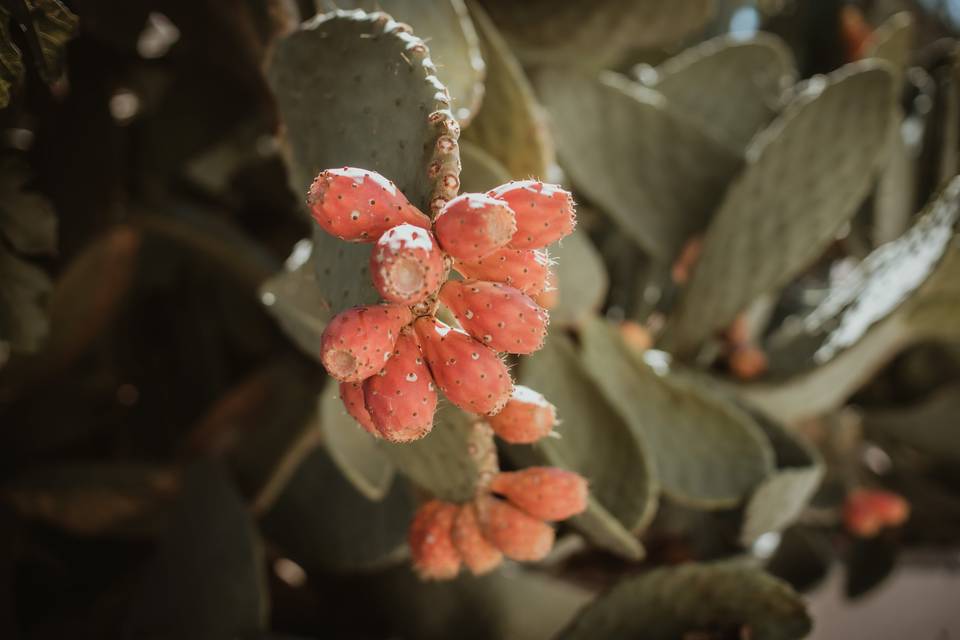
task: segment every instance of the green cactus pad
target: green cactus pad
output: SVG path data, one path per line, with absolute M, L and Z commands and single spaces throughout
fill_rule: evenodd
M 483 107 L 475 120 L 464 132 L 464 140 L 474 143 L 499 161 L 514 179 L 545 178 L 549 167 L 554 161 L 553 145 L 540 107 L 519 63 L 495 26 L 476 2 L 470 2 L 470 11 L 480 36 L 482 51 L 487 64 L 486 94 Z
M 603 209 L 638 243 L 652 255 L 668 262 L 673 258 L 690 235 L 703 229 L 728 183 L 740 168 L 742 161 L 739 155 L 712 138 L 687 117 L 672 110 L 662 95 L 616 74 L 606 73 L 597 78 L 574 74 L 567 70 L 550 69 L 535 76 L 537 89 L 553 120 L 560 161 L 578 190 Z
M 796 81 L 796 71 L 792 54 L 784 42 L 775 36 L 761 33 L 748 40 L 737 39 L 728 35 L 720 36 L 690 48 L 663 63 L 654 70 L 644 64 L 633 71 L 640 82 L 666 96 L 670 109 L 676 109 L 694 119 L 705 129 L 734 149 L 744 149 L 756 132 L 769 123 L 779 109 L 783 92 Z
M 960 463 L 960 438 L 957 438 L 956 418 L 960 413 L 960 384 L 955 382 L 939 389 L 930 396 L 919 403 L 905 407 L 866 410 L 863 420 L 865 431 L 870 439 L 882 438 L 905 444 L 916 450 L 940 460 Z
M 707 232 L 701 257 L 669 323 L 661 346 L 677 354 L 688 356 L 710 335 L 733 320 L 735 315 L 760 295 L 779 289 L 815 260 L 834 239 L 844 224 L 851 219 L 871 188 L 886 149 L 894 102 L 893 77 L 886 63 L 865 60 L 808 82 L 779 118 L 753 140 L 747 151 L 747 166 L 728 191 Z
M 452 100 L 451 110 L 463 127 L 467 126 L 480 107 L 484 92 L 485 64 L 480 52 L 478 37 L 463 0 L 337 0 L 329 3 L 340 9 L 362 9 L 368 11 L 383 11 L 399 21 L 410 25 L 416 35 L 428 43 L 432 59 L 437 68 L 437 76 L 450 92 Z
M 656 460 L 657 472 L 665 494 L 686 505 L 714 509 L 732 507 L 767 479 L 773 471 L 774 454 L 762 431 L 751 417 L 702 385 L 694 384 L 668 372 L 669 364 L 653 361 L 665 355 L 659 352 L 647 352 L 652 365 L 631 355 L 611 325 L 598 317 L 584 324 L 581 334 L 583 364 L 590 376 L 644 444 L 652 460 Z
M 900 350 L 923 339 L 954 339 L 960 335 L 960 328 L 955 320 L 960 310 L 960 237 L 956 234 L 960 216 L 960 178 L 955 178 L 930 203 L 911 229 L 900 238 L 875 250 L 850 275 L 829 293 L 823 303 L 793 326 L 785 326 L 771 339 L 781 344 L 770 355 L 772 360 L 790 353 L 802 362 L 814 362 L 817 366 L 779 381 L 738 386 L 738 392 L 743 398 L 766 413 L 788 423 L 822 414 L 838 407 Z
M 674 46 L 685 37 L 703 28 L 713 12 L 713 0 L 594 0 L 587 11 L 581 3 L 560 3 L 549 0 L 484 0 L 483 4 L 525 64 L 569 64 L 596 69 L 613 66 L 632 50 Z
M 358 492 L 368 499 L 376 501 L 381 500 L 387 495 L 394 481 L 396 469 L 380 447 L 376 439 L 365 431 L 346 411 L 339 396 L 338 385 L 331 382 L 323 391 L 318 402 L 323 443 L 329 455 L 344 476 Z
M 309 572 L 371 570 L 399 560 L 405 547 L 407 528 L 417 505 L 407 483 L 395 482 L 387 494 L 379 501 L 372 501 L 347 480 L 324 449 L 319 448 L 312 451 L 297 468 L 286 487 L 271 509 L 261 520 L 261 526 L 265 537 L 288 557 Z
M 763 534 L 769 532 L 780 532 L 795 521 L 809 502 L 820 483 L 825 472 L 823 462 L 817 450 L 797 435 L 786 430 L 780 424 L 770 420 L 758 419 L 759 423 L 769 438 L 776 454 L 776 471 L 755 490 L 749 499 L 744 511 L 740 539 L 743 546 L 749 546 Z
M 294 249 L 283 270 L 262 283 L 258 290 L 261 302 L 295 344 L 306 354 L 318 361 L 320 356 L 320 344 L 323 331 L 330 318 L 330 307 L 317 284 L 317 271 L 312 242 L 303 240 Z
M 478 420 L 444 401 L 438 408 L 432 431 L 425 437 L 412 443 L 396 444 L 381 441 L 382 450 L 395 466 L 415 484 L 439 499 L 457 503 L 467 502 L 475 496 L 481 472 L 479 461 L 471 456 L 469 444 L 476 439 L 475 424 Z
M 497 160 L 482 149 L 465 140 L 461 144 L 460 152 L 462 163 L 461 182 L 463 191 L 470 193 L 483 193 L 493 188 L 509 182 L 511 178 L 509 172 Z
M 578 326 L 601 307 L 606 297 L 609 281 L 602 257 L 583 230 L 576 230 L 569 236 L 549 248 L 550 257 L 556 261 L 553 270 L 556 274 L 558 294 L 556 306 L 549 311 L 552 330 L 570 326 Z
M 329 167 L 353 166 L 377 171 L 396 183 L 410 201 L 427 213 L 438 208 L 457 193 L 459 186 L 458 124 L 451 113 L 449 93 L 439 80 L 425 44 L 384 13 L 337 11 L 316 17 L 277 43 L 267 76 L 275 93 L 283 121 L 291 184 L 297 194 L 305 194 L 318 172 Z M 353 305 L 377 299 L 367 272 L 369 247 L 348 244 L 319 232 L 314 237 L 317 273 L 317 282 L 333 313 Z
M 627 558 L 637 558 L 643 553 L 639 543 L 629 532 L 643 530 L 656 512 L 658 484 L 649 459 L 626 423 L 605 399 L 579 363 L 572 345 L 562 334 L 553 333 L 543 348 L 523 362 L 519 381 L 541 393 L 556 406 L 560 423 L 556 429 L 559 438 L 548 437 L 531 446 L 517 445 L 509 447 L 510 456 L 526 464 L 548 464 L 574 470 L 588 479 L 593 500 L 587 512 L 571 521 L 594 543 Z
M 758 569 L 732 562 L 713 564 L 690 564 L 653 570 L 638 577 L 625 579 L 585 608 L 567 629 L 558 636 L 562 640 L 574 640 L 600 638 L 643 638 L 647 640 L 668 640 L 703 635 L 729 637 L 748 637 L 754 640 L 795 640 L 805 637 L 811 629 L 811 622 L 801 597 L 785 583 Z
M 915 31 L 913 16 L 908 11 L 901 11 L 888 18 L 877 28 L 873 35 L 873 43 L 867 55 L 887 61 L 893 69 L 896 77 L 895 85 L 899 90 L 902 85 L 905 72 L 911 60 Z

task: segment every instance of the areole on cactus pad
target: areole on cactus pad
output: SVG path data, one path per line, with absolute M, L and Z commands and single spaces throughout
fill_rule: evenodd
M 386 178 L 369 170 L 346 167 L 321 171 L 307 197 L 315 221 L 326 232 L 345 241 L 371 244 L 369 264 L 372 283 L 386 303 L 350 308 L 337 315 L 326 327 L 321 342 L 321 360 L 330 375 L 340 381 L 340 396 L 347 412 L 371 435 L 401 444 L 425 437 L 432 429 L 440 391 L 452 405 L 491 424 L 485 429 L 513 443 L 531 443 L 551 433 L 557 419 L 554 406 L 533 389 L 515 387 L 503 354 L 532 354 L 544 344 L 550 314 L 530 297 L 548 291 L 551 263 L 544 247 L 570 233 L 575 225 L 572 196 L 560 187 L 534 181 L 512 182 L 484 194 L 464 193 L 439 207 L 433 223 Z M 586 509 L 586 480 L 570 472 L 545 468 L 498 475 L 495 451 L 491 439 L 492 466 L 478 484 L 474 501 L 460 505 L 433 500 L 423 505 L 411 525 L 409 542 L 416 571 L 424 579 L 451 579 L 464 563 L 475 575 L 493 570 L 504 557 L 522 561 L 542 559 L 552 547 L 555 532 L 546 522 L 568 518 Z M 441 305 L 447 308 L 460 326 L 451 326 L 436 317 Z M 469 280 L 447 280 L 452 267 Z

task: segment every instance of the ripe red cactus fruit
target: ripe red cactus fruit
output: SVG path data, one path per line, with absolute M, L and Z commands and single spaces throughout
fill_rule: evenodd
M 522 385 L 515 385 L 510 399 L 501 412 L 489 418 L 489 423 L 496 434 L 504 441 L 515 444 L 527 444 L 535 442 L 549 434 L 556 424 L 556 409 L 543 395 L 534 390 Z
M 577 473 L 552 467 L 531 467 L 515 472 L 501 472 L 495 476 L 490 486 L 491 491 L 501 495 L 514 505 L 533 517 L 547 521 L 556 521 L 563 520 L 583 512 L 587 506 L 588 492 L 587 481 Z
M 516 289 L 499 283 L 478 281 L 448 281 L 442 286 L 439 297 L 442 303 L 447 306 L 470 335 L 496 351 L 518 354 L 530 354 L 541 348 L 546 335 L 550 315 L 528 296 Z
M 321 339 L 321 361 L 330 375 L 341 382 L 360 382 L 382 369 L 392 353 L 401 328 L 412 321 L 412 314 L 406 307 L 389 304 L 353 307 L 340 313 L 327 325 Z
M 475 505 L 471 503 L 461 505 L 452 529 L 452 537 L 454 545 L 460 554 L 464 563 L 474 575 L 480 575 L 488 573 L 501 564 L 504 555 L 483 536 L 479 523 Z
M 761 376 L 767 371 L 768 365 L 768 360 L 766 355 L 763 350 L 756 346 L 747 344 L 736 346 L 728 358 L 728 364 L 731 372 L 739 379 L 745 381 L 753 380 Z
M 909 504 L 903 497 L 891 492 L 866 489 L 857 489 L 848 494 L 844 505 L 843 514 L 844 524 L 847 530 L 853 535 L 866 538 L 873 537 L 884 527 L 888 526 L 892 527 L 901 525 L 909 516 Z
M 339 391 L 341 400 L 348 414 L 356 420 L 364 430 L 376 437 L 381 437 L 366 407 L 363 389 L 363 383 L 353 382 L 342 382 L 339 386 Z
M 307 202 L 315 221 L 329 234 L 349 242 L 374 242 L 390 228 L 400 224 L 409 224 L 426 229 L 430 228 L 430 219 L 410 203 L 399 189 L 390 181 L 376 172 L 355 168 L 345 167 L 322 171 L 313 182 L 308 193 Z
M 461 330 L 452 328 L 434 317 L 422 316 L 413 323 L 424 355 L 437 386 L 453 404 L 466 411 L 479 414 L 494 414 L 499 412 L 510 398 L 513 385 L 507 368 L 496 352 L 485 346 Z
M 506 201 L 515 212 L 517 221 L 517 230 L 507 246 L 518 249 L 532 249 L 544 247 L 570 234 L 576 225 L 573 200 L 571 194 L 559 186 L 531 180 L 509 182 L 488 192 L 489 195 Z
M 547 252 L 543 249 L 531 250 L 514 249 L 507 247 L 498 250 L 489 256 L 473 262 L 456 261 L 455 266 L 456 270 L 468 279 L 498 282 L 511 286 L 530 296 L 537 296 L 547 289 L 547 283 L 550 272 L 551 261 Z
M 404 224 L 392 228 L 384 233 L 373 248 L 370 258 L 370 270 L 375 287 L 386 301 L 410 306 L 421 302 L 437 290 L 445 274 L 443 254 L 430 231 L 408 224 Z
M 434 221 L 434 232 L 442 248 L 455 259 L 472 262 L 483 259 L 506 245 L 513 236 L 517 228 L 515 214 L 506 202 L 483 194 L 465 193 L 449 201 L 442 209 Z
M 505 501 L 490 495 L 484 495 L 477 499 L 477 511 L 484 536 L 507 557 L 519 561 L 535 561 L 543 559 L 549 552 L 553 546 L 555 534 L 553 529 L 543 521 L 529 515 Z
M 461 562 L 460 555 L 454 546 L 451 535 L 453 524 L 459 510 L 457 505 L 436 500 L 432 500 L 421 506 L 415 515 L 408 532 L 408 542 L 411 552 L 414 569 L 423 580 L 444 580 L 453 578 L 459 573 Z
M 424 361 L 414 333 L 409 327 L 401 331 L 392 356 L 380 372 L 367 379 L 363 385 L 365 405 L 375 428 L 386 439 L 396 442 L 409 442 L 423 437 L 432 430 L 433 418 L 438 400 L 431 375 Z

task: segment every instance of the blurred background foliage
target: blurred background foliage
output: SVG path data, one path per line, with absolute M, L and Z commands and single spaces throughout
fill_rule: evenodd
M 597 638 L 800 638 L 811 631 L 803 596 L 839 574 L 851 602 L 879 586 L 898 566 L 954 567 L 960 532 L 960 338 L 959 3 L 942 0 L 606 0 L 588 3 L 538 0 L 191 0 L 0 0 L 0 638 Z M 420 498 L 468 496 L 475 476 L 459 411 L 442 411 L 433 435 L 414 445 L 381 447 L 344 416 L 316 358 L 319 333 L 332 312 L 367 298 L 366 254 L 313 235 L 301 193 L 316 170 L 348 163 L 382 171 L 426 210 L 433 187 L 427 173 L 438 134 L 424 114 L 448 106 L 460 124 L 460 180 L 465 191 L 534 176 L 571 186 L 580 204 L 580 227 L 560 248 L 552 332 L 544 350 L 520 364 L 517 377 L 558 404 L 562 437 L 534 446 L 501 447 L 502 465 L 550 464 L 578 470 L 591 480 L 591 508 L 568 525 L 547 561 L 444 584 L 420 584 L 406 566 L 405 529 Z M 384 9 L 425 39 L 448 101 L 428 73 L 398 75 L 410 65 L 397 41 L 369 36 L 356 13 L 329 15 L 323 31 L 297 29 L 319 11 Z M 847 493 L 863 486 L 893 490 L 909 499 L 911 519 L 870 539 L 845 533 L 840 513 Z M 957 622 L 925 620 L 931 636 Z

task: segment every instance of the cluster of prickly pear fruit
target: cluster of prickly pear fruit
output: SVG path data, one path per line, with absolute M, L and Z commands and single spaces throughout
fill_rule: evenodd
M 321 340 L 321 359 L 329 374 L 340 382 L 341 398 L 348 412 L 370 433 L 399 443 L 415 440 L 429 433 L 440 390 L 452 404 L 470 413 L 501 417 L 492 421 L 498 433 L 511 442 L 530 442 L 550 432 L 556 417 L 552 406 L 537 393 L 514 385 L 501 354 L 529 354 L 543 346 L 549 314 L 531 298 L 547 290 L 551 264 L 544 247 L 571 233 L 576 222 L 571 195 L 562 188 L 532 180 L 507 183 L 485 194 L 464 193 L 444 204 L 433 221 L 413 206 L 393 183 L 375 172 L 353 168 L 322 170 L 312 185 L 307 199 L 314 219 L 326 232 L 345 241 L 371 243 L 370 270 L 373 283 L 385 303 L 348 309 L 331 320 Z M 441 302 L 461 325 L 454 328 L 435 317 Z M 447 280 L 452 268 L 466 280 Z
M 420 507 L 410 527 L 409 542 L 415 570 L 424 579 L 442 580 L 455 578 L 463 564 L 473 575 L 481 575 L 495 569 L 505 557 L 517 561 L 535 561 L 545 558 L 554 544 L 554 530 L 548 523 L 567 519 L 585 510 L 587 503 L 587 484 L 584 478 L 573 472 L 547 467 L 533 467 L 514 472 L 501 472 L 495 476 L 489 486 L 473 501 L 460 505 L 433 499 Z

